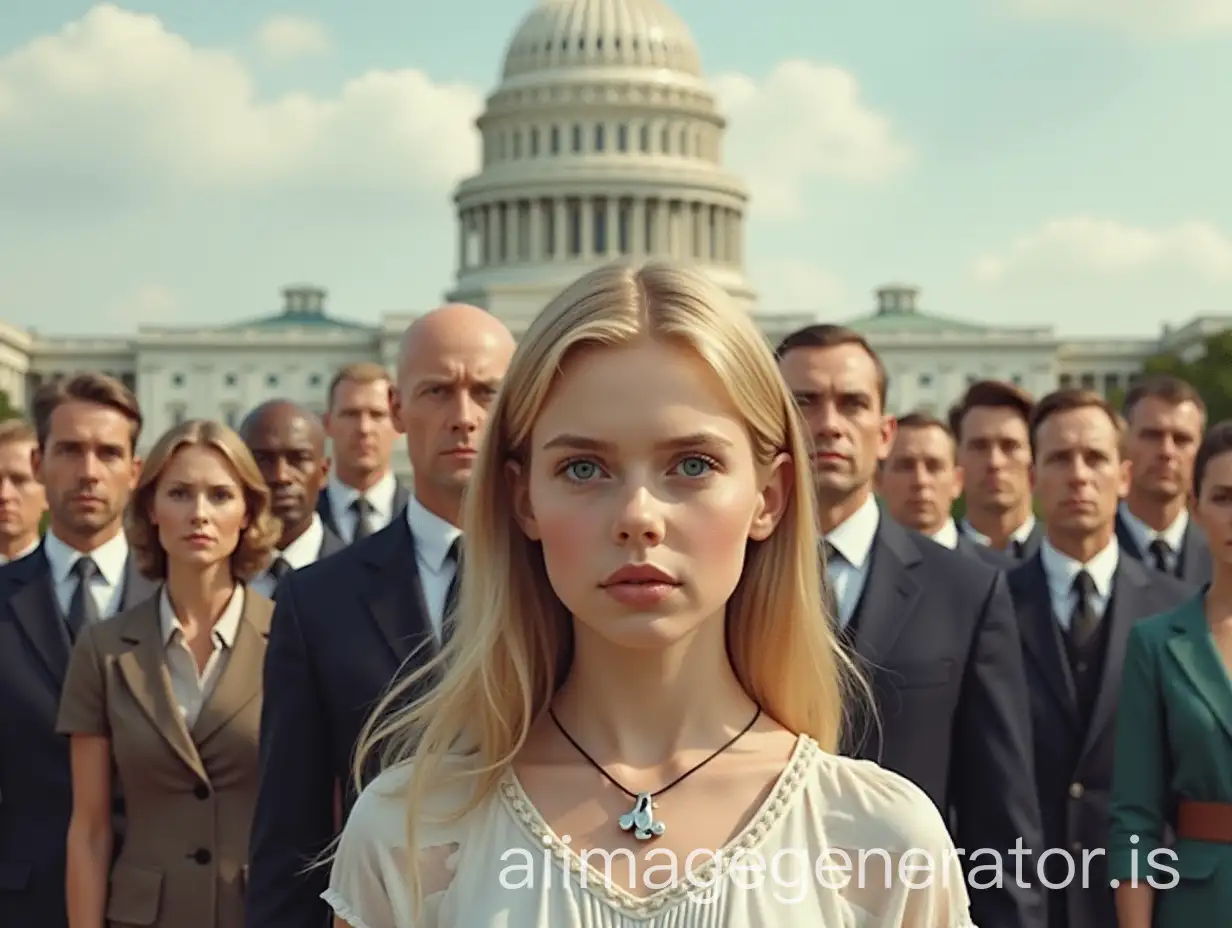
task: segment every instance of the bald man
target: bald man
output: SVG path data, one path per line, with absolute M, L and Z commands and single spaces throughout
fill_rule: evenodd
M 250 412 L 241 425 L 239 433 L 251 452 L 271 492 L 273 513 L 282 521 L 283 530 L 270 567 L 251 581 L 251 588 L 273 599 L 279 582 L 288 572 L 302 568 L 341 550 L 346 544 L 325 523 L 317 511 L 318 501 L 328 478 L 331 463 L 325 453 L 325 432 L 322 421 L 309 410 L 286 399 L 275 399 L 262 404 Z
M 328 866 L 302 872 L 332 842 L 356 797 L 350 776 L 353 752 L 365 719 L 400 668 L 408 669 L 432 654 L 448 629 L 446 604 L 456 577 L 461 504 L 492 405 L 516 346 L 510 332 L 491 314 L 472 306 L 451 303 L 415 320 L 403 337 L 389 405 L 396 429 L 403 434 L 414 471 L 413 494 L 399 518 L 327 559 L 291 573 L 280 585 L 267 653 L 260 751 L 260 784 L 251 840 L 246 928 L 329 928 L 331 911 L 319 898 L 328 883 Z M 335 813 L 334 792 L 342 784 L 341 821 Z

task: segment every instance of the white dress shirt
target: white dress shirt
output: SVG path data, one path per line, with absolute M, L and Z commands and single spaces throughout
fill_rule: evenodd
M 48 560 L 57 603 L 63 615 L 67 615 L 78 581 L 72 569 L 81 556 L 90 556 L 98 568 L 88 591 L 93 597 L 101 619 L 111 618 L 118 612 L 123 598 L 125 574 L 129 549 L 126 536 L 121 532 L 91 552 L 80 552 L 64 543 L 49 529 L 44 538 L 44 548 Z
M 868 574 L 870 553 L 879 525 L 880 512 L 876 499 L 870 494 L 862 506 L 847 519 L 824 536 L 824 540 L 832 545 L 838 555 L 827 562 L 827 573 L 838 607 L 840 626 L 847 627 L 859 602 Z
M 928 536 L 932 540 L 941 545 L 952 550 L 957 548 L 958 540 L 959 536 L 957 527 L 953 519 L 948 519 L 936 533 Z
M 362 492 L 341 482 L 331 473 L 328 478 L 326 493 L 335 524 L 343 541 L 349 544 L 355 540 L 356 514 L 350 507 L 362 495 L 370 505 L 370 512 L 367 520 L 370 533 L 374 533 L 386 527 L 394 516 L 394 502 L 397 490 L 397 482 L 392 472 L 388 472 L 375 484 L 367 490 Z
M 1090 575 L 1095 587 L 1095 595 L 1091 604 L 1096 614 L 1102 617 L 1113 593 L 1113 585 L 1119 557 L 1118 544 L 1114 536 L 1109 544 L 1084 564 L 1060 552 L 1046 539 L 1041 544 L 1040 552 L 1042 565 L 1048 582 L 1048 589 L 1053 612 L 1062 629 L 1068 633 L 1073 612 L 1077 605 L 1077 594 L 1073 589 L 1075 577 L 1084 569 Z
M 176 615 L 164 584 L 159 599 L 160 622 L 173 698 L 187 728 L 191 730 L 224 669 L 235 641 L 242 615 L 245 597 L 243 585 L 238 585 L 210 633 L 213 650 L 204 668 L 199 670 L 196 660 L 184 638 L 182 626 Z
M 40 543 L 40 539 L 36 538 L 31 544 L 11 558 L 0 553 L 0 567 L 21 559 L 36 551 Z
M 1169 569 L 1175 568 L 1177 558 L 1181 556 L 1189 520 L 1188 509 L 1182 508 L 1173 522 L 1162 531 L 1156 531 L 1131 512 L 1126 503 L 1122 502 L 1119 507 L 1120 514 L 1142 558 L 1154 567 L 1154 557 L 1150 550 L 1151 544 L 1158 539 L 1165 541 L 1171 552 Z
M 278 558 L 284 559 L 291 569 L 296 570 L 315 562 L 318 558 L 324 537 L 324 527 L 319 514 L 314 512 L 310 525 L 304 532 L 284 549 L 275 552 L 270 568 Z M 276 588 L 276 581 L 268 568 L 250 582 L 250 586 L 254 591 L 271 598 Z
M 419 574 L 431 621 L 439 639 L 441 632 L 441 621 L 448 590 L 456 571 L 456 564 L 448 555 L 455 540 L 462 534 L 460 529 L 426 509 L 416 498 L 411 497 L 406 508 L 406 518 L 415 542 Z
M 1034 514 L 1028 514 L 1027 519 L 1016 529 L 1010 535 L 1008 540 L 1011 545 L 1016 542 L 1020 545 L 1024 545 L 1030 537 L 1036 526 L 1036 519 Z M 962 526 L 963 533 L 971 540 L 986 547 L 991 546 L 991 539 L 975 528 L 965 517 Z

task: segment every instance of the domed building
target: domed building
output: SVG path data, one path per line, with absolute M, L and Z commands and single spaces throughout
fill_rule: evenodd
M 699 53 L 687 26 L 661 0 L 541 0 L 522 22 L 507 47 L 500 82 L 477 121 L 483 152 L 481 172 L 461 182 L 454 195 L 459 232 L 457 281 L 448 298 L 482 306 L 519 330 L 566 285 L 588 270 L 622 256 L 665 256 L 699 265 L 744 308 L 754 311 L 757 297 L 744 271 L 744 236 L 748 194 L 742 183 L 722 166 L 725 120 L 704 80 Z

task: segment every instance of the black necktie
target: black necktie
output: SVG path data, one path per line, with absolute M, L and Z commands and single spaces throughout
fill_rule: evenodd
M 1153 560 L 1155 569 L 1165 573 L 1172 573 L 1172 558 L 1173 552 L 1168 542 L 1158 537 L 1150 543 L 1148 550 Z
M 1023 556 L 1024 546 L 1023 542 L 1019 540 L 1011 539 L 1007 547 L 1011 557 L 1016 560 L 1021 560 Z
M 463 565 L 463 547 L 462 536 L 459 535 L 452 544 L 446 556 L 446 562 L 452 561 L 455 566 L 454 574 L 447 590 L 441 617 L 442 639 L 447 640 L 450 636 L 453 624 L 449 617 L 456 607 L 460 588 Z
M 371 531 L 368 518 L 373 508 L 370 502 L 365 498 L 361 496 L 352 503 L 350 508 L 354 513 L 356 518 L 352 541 L 357 541 L 370 535 Z
M 99 620 L 99 613 L 96 601 L 90 591 L 91 582 L 99 573 L 97 565 L 91 557 L 83 556 L 76 561 L 71 570 L 78 580 L 70 603 L 67 619 L 71 638 L 75 639 L 81 630 L 89 624 Z
M 1100 618 L 1095 608 L 1094 598 L 1096 593 L 1095 584 L 1089 573 L 1083 569 L 1074 579 L 1073 590 L 1077 597 L 1075 607 L 1071 616 L 1070 631 L 1071 638 L 1077 646 L 1082 646 L 1089 640 L 1098 627 Z

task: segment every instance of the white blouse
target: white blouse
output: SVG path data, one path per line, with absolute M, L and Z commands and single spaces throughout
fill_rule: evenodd
M 387 769 L 361 793 L 342 833 L 324 900 L 353 928 L 761 928 L 770 925 L 806 924 L 836 928 L 973 928 L 962 867 L 940 814 L 925 793 L 909 781 L 870 762 L 827 754 L 808 736 L 800 736 L 787 766 L 752 820 L 719 856 L 727 866 L 707 854 L 692 875 L 642 898 L 629 892 L 601 872 L 603 857 L 586 859 L 557 839 L 526 795 L 512 769 L 504 772 L 499 787 L 479 807 L 453 823 L 435 820 L 459 805 L 466 787 L 455 779 L 430 792 L 423 822 L 417 828 L 420 878 L 424 899 L 419 918 L 414 917 L 407 885 L 406 813 L 402 797 L 408 768 Z

